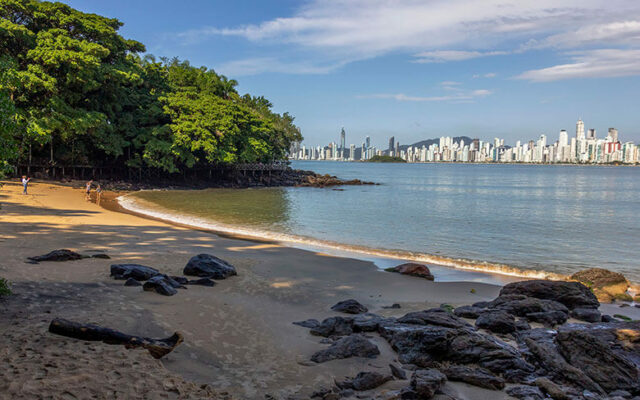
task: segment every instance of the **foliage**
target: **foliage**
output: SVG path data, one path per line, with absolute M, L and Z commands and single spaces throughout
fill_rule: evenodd
M 400 157 L 383 155 L 375 155 L 368 160 L 366 161 L 371 162 L 392 163 L 405 163 L 406 161 Z
M 6 86 L 9 81 L 9 62 L 5 59 L 0 59 L 0 178 L 5 176 L 10 168 L 10 163 L 16 159 L 17 155 L 17 146 L 14 138 L 15 126 L 15 110 L 13 102 L 10 97 L 8 91 L 1 89 Z
M 123 37 L 117 33 L 122 23 L 116 19 L 81 12 L 64 4 L 30 0 L 0 0 L 0 56 L 4 60 L 0 93 L 1 137 L 19 146 L 2 146 L 17 151 L 22 163 L 33 158 L 54 165 L 74 165 L 156 167 L 168 172 L 179 172 L 196 166 L 253 162 L 267 162 L 284 159 L 291 144 L 303 138 L 290 115 L 274 113 L 270 102 L 262 97 L 240 96 L 236 90 L 237 82 L 204 67 L 193 67 L 187 61 L 156 59 L 151 55 L 141 56 L 145 49 L 143 44 Z M 2 153 L 2 160 L 13 160 Z
M 9 282 L 4 278 L 0 278 L 0 297 L 5 296 L 11 295 L 12 292 L 11 291 Z

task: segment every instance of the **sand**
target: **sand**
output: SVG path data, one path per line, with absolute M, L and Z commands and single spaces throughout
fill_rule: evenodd
M 495 298 L 500 286 L 470 282 L 433 282 L 381 271 L 369 262 L 285 247 L 277 243 L 259 242 L 230 238 L 105 209 L 84 199 L 83 189 L 48 183 L 31 183 L 29 195 L 21 195 L 21 185 L 8 181 L 0 191 L 0 275 L 12 282 L 14 295 L 0 301 L 0 398 L 229 398 L 264 399 L 267 394 L 277 399 L 293 396 L 306 397 L 314 390 L 366 370 L 388 371 L 388 364 L 397 358 L 388 344 L 379 338 L 374 339 L 382 353 L 377 359 L 347 359 L 314 364 L 309 361 L 311 354 L 328 346 L 292 321 L 336 315 L 329 308 L 338 301 L 354 297 L 373 312 L 392 317 L 446 303 L 456 306 Z M 109 266 L 114 263 L 133 262 L 151 266 L 171 275 L 179 275 L 189 258 L 200 253 L 211 253 L 236 265 L 239 275 L 217 283 L 214 288 L 191 286 L 171 298 L 144 291 L 139 287 L 128 287 L 109 277 Z M 51 335 L 45 330 L 54 316 L 107 326 L 132 334 L 162 338 L 180 330 L 186 341 L 161 361 L 152 359 L 145 350 L 127 350 L 119 346 L 84 342 Z M 24 259 L 64 247 L 85 254 L 105 251 L 112 259 L 88 259 L 56 263 L 27 264 Z M 461 399 L 507 399 L 504 394 L 457 383 L 447 383 L 446 390 Z M 389 390 L 407 385 L 407 381 L 393 381 L 382 387 Z M 399 302 L 400 311 L 381 308 Z

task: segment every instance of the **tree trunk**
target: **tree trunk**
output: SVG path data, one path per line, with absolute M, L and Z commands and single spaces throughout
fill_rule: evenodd
M 147 349 L 154 358 L 158 359 L 169 353 L 183 341 L 183 336 L 178 331 L 168 338 L 162 339 L 155 339 L 129 335 L 112 329 L 90 324 L 82 324 L 63 319 L 57 318 L 51 321 L 49 328 L 49 332 L 60 335 L 77 339 L 89 341 L 101 341 L 107 344 L 116 344 L 123 345 L 128 349 L 141 347 Z

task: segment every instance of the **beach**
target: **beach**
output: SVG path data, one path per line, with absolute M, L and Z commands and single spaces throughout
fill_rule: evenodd
M 85 200 L 83 190 L 65 185 L 36 182 L 30 185 L 28 196 L 21 195 L 21 185 L 6 181 L 0 192 L 0 275 L 12 282 L 13 295 L 0 300 L 0 397 L 10 398 L 229 398 L 264 399 L 267 394 L 276 398 L 307 398 L 315 390 L 362 371 L 388 371 L 388 365 L 398 359 L 388 343 L 379 337 L 371 338 L 382 353 L 376 358 L 353 358 L 316 364 L 309 361 L 312 354 L 326 347 L 317 336 L 292 322 L 313 318 L 321 319 L 337 314 L 329 308 L 339 301 L 354 298 L 378 315 L 395 317 L 447 303 L 455 306 L 490 300 L 497 296 L 501 286 L 472 282 L 436 282 L 381 271 L 369 262 L 287 247 L 277 243 L 227 237 L 106 209 Z M 239 275 L 217 282 L 213 288 L 191 285 L 171 298 L 144 291 L 139 287 L 124 287 L 122 281 L 109 278 L 110 264 L 131 262 L 153 267 L 168 275 L 180 275 L 189 258 L 201 253 L 212 254 L 234 264 Z M 181 332 L 185 342 L 159 362 L 145 351 L 65 338 L 47 333 L 47 325 L 55 317 L 110 327 L 127 333 L 158 338 Z M 83 254 L 107 253 L 112 259 L 91 258 L 65 262 L 24 263 L 27 257 L 67 248 Z M 462 383 L 448 382 L 445 388 L 460 399 L 509 398 L 502 392 L 490 391 Z M 407 380 L 387 382 L 381 389 L 393 390 L 406 386 Z M 382 308 L 398 302 L 400 309 Z

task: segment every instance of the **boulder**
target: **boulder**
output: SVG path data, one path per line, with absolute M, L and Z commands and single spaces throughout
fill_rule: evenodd
M 59 262 L 63 261 L 78 260 L 87 257 L 80 254 L 67 249 L 58 249 L 60 250 L 55 250 L 48 253 L 40 256 L 28 257 L 28 259 L 35 262 L 48 261 L 54 261 Z
M 624 295 L 630 287 L 630 283 L 622 274 L 604 269 L 600 268 L 591 268 L 589 269 L 583 270 L 571 275 L 569 279 L 579 282 L 592 289 L 599 301 L 604 302 L 610 302 L 612 298 L 615 298 Z
M 185 284 L 192 285 L 197 285 L 209 287 L 213 287 L 216 283 L 214 281 L 208 278 L 199 278 L 201 279 L 192 280 L 188 280 Z
M 183 285 L 188 284 L 189 280 L 188 278 L 180 276 L 171 276 L 172 279 L 179 283 Z
M 294 323 L 292 324 L 308 328 L 317 328 L 320 324 L 319 320 L 313 319 L 306 319 L 308 320 L 292 322 Z
M 577 308 L 572 310 L 570 314 L 571 317 L 580 320 L 593 323 L 600 322 L 602 317 L 600 312 L 596 309 L 584 308 Z
M 318 326 L 311 328 L 310 334 L 318 336 L 330 337 L 350 335 L 353 331 L 353 318 L 343 317 L 335 316 L 337 317 L 330 317 L 322 321 Z
M 369 310 L 357 301 L 353 299 L 349 299 L 347 300 L 341 301 L 331 307 L 331 310 L 344 313 L 353 314 L 358 314 L 365 313 Z
M 506 390 L 507 394 L 517 399 L 522 400 L 545 400 L 545 395 L 537 387 L 533 386 L 523 385 L 518 386 L 514 386 Z
M 411 312 L 398 319 L 397 322 L 400 323 L 420 325 L 433 325 L 452 328 L 471 328 L 470 324 L 441 308 L 435 308 L 416 312 Z
M 99 254 L 95 254 L 91 255 L 91 258 L 102 259 L 108 259 L 112 258 L 108 255 L 104 253 L 97 253 Z
M 459 307 L 454 310 L 454 315 L 463 318 L 476 319 L 481 313 L 485 311 L 483 308 L 469 305 L 465 306 L 463 306 Z
M 523 295 L 502 295 L 490 302 L 485 302 L 480 306 L 475 307 L 481 307 L 486 309 L 501 310 L 513 315 L 522 317 L 526 317 L 527 314 L 534 313 L 558 311 L 568 314 L 569 312 L 568 308 L 562 304 L 556 301 L 536 298 Z
M 148 291 L 154 291 L 160 294 L 167 296 L 171 296 L 176 295 L 177 291 L 170 280 L 165 276 L 161 275 L 157 275 L 150 278 L 143 286 L 143 290 Z
M 132 286 L 142 286 L 142 284 L 137 280 L 133 278 L 129 278 L 125 281 L 124 285 L 129 287 Z
M 398 379 L 403 380 L 407 379 L 407 377 L 405 371 L 399 367 L 394 364 L 389 364 L 390 369 L 393 376 L 394 377 Z
M 231 276 L 237 275 L 236 269 L 232 265 L 225 261 L 212 255 L 206 254 L 199 254 L 199 255 L 192 257 L 184 268 L 183 273 L 185 275 L 203 277 L 214 279 L 225 279 Z
M 160 275 L 159 271 L 153 268 L 137 264 L 113 264 L 110 268 L 110 275 L 115 279 L 120 279 L 125 280 L 129 278 L 132 278 L 139 281 L 145 281 L 155 276 Z
M 535 380 L 535 385 L 540 388 L 542 392 L 548 394 L 552 399 L 557 400 L 572 400 L 575 398 L 569 394 L 566 390 L 549 379 L 545 377 L 540 377 Z
M 560 311 L 549 311 L 547 312 L 542 312 L 530 313 L 526 314 L 527 320 L 544 324 L 546 326 L 552 327 L 558 325 L 562 324 L 568 320 L 568 314 Z
M 347 386 L 357 391 L 363 391 L 370 390 L 376 388 L 393 379 L 390 375 L 383 375 L 379 373 L 366 371 L 367 372 L 361 372 L 356 375 L 356 377 L 346 383 Z
M 447 380 L 447 377 L 439 371 L 435 369 L 422 369 L 414 372 L 411 378 L 411 388 L 417 395 L 419 399 L 431 399 L 440 388 L 444 385 Z
M 492 390 L 502 390 L 505 386 L 505 380 L 496 376 L 486 369 L 480 368 L 474 368 L 466 366 L 452 365 L 446 368 L 440 370 L 444 373 L 449 381 L 460 381 L 472 385 Z
M 431 273 L 428 267 L 422 264 L 414 263 L 405 263 L 395 267 L 387 268 L 386 271 L 398 273 L 406 275 L 414 276 L 423 278 L 432 281 L 434 280 L 434 276 Z
M 541 299 L 552 300 L 563 304 L 570 310 L 577 308 L 599 308 L 599 302 L 593 293 L 585 286 L 578 282 L 551 281 L 545 280 L 531 280 L 511 283 L 504 286 L 500 292 L 500 296 L 512 294 L 518 294 Z
M 322 363 L 328 361 L 336 359 L 341 359 L 353 357 L 360 357 L 373 358 L 380 354 L 378 347 L 363 336 L 359 334 L 355 334 L 341 338 L 333 343 L 329 348 L 319 351 L 312 355 L 311 361 L 318 363 Z
M 479 328 L 486 329 L 492 332 L 506 334 L 511 333 L 516 331 L 516 321 L 514 316 L 504 311 L 489 311 L 480 315 L 477 319 L 475 325 Z

